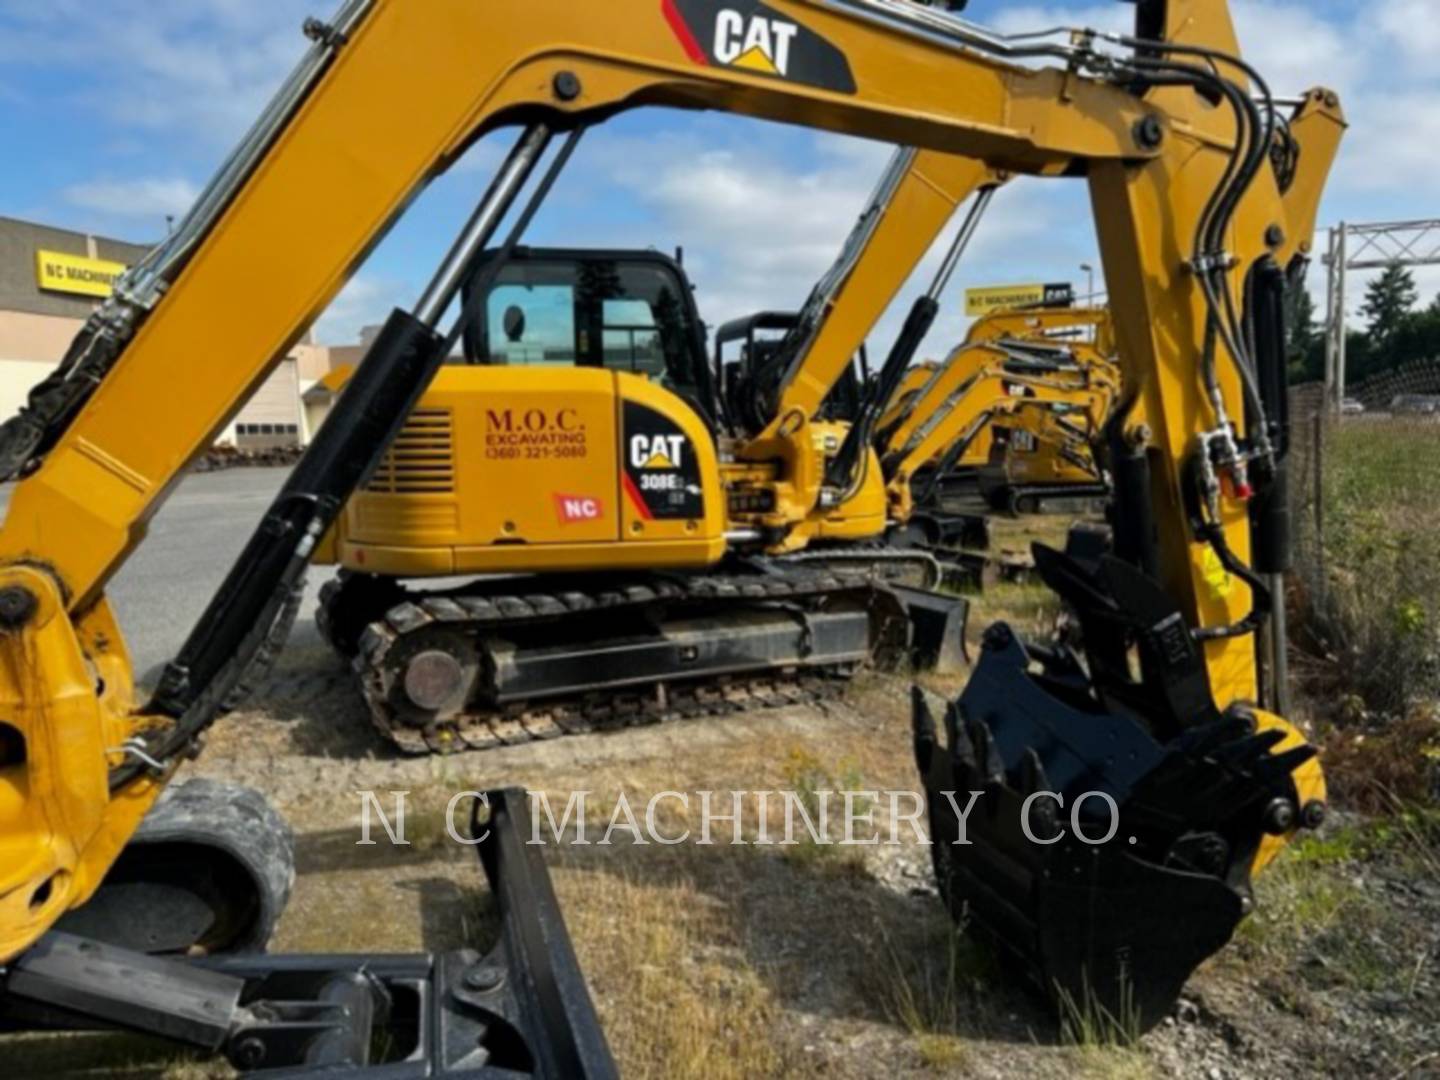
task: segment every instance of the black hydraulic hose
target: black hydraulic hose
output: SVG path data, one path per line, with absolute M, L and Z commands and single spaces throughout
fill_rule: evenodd
M 98 386 L 118 354 L 118 342 L 91 318 L 71 343 L 56 369 L 31 388 L 24 405 L 0 426 L 0 483 L 33 470 L 46 453 L 61 437 Z
M 1194 258 L 1195 270 L 1214 324 L 1234 356 L 1249 406 L 1263 418 L 1263 412 L 1244 341 L 1244 328 L 1234 312 L 1233 299 L 1222 277 L 1227 268 L 1219 262 L 1224 252 L 1224 238 L 1237 207 L 1267 159 L 1266 145 L 1273 137 L 1273 110 L 1269 122 L 1263 122 L 1255 102 L 1231 81 L 1192 66 L 1152 60 L 1136 60 L 1135 66 L 1158 73 L 1153 81 L 1212 87 L 1230 104 L 1237 121 L 1237 149 L 1206 206 L 1197 229 Z M 1207 389 L 1217 395 L 1212 355 L 1204 366 Z M 1269 441 L 1262 422 L 1259 443 L 1263 451 L 1268 449 Z M 1256 138 L 1262 127 L 1266 135 Z

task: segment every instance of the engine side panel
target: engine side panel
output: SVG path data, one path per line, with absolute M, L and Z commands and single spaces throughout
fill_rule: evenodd
M 453 366 L 442 370 L 365 490 L 352 499 L 344 517 L 337 550 L 340 563 L 347 568 L 402 577 L 547 570 L 587 571 L 629 566 L 701 567 L 717 562 L 724 551 L 724 516 L 713 438 L 697 414 L 673 394 L 642 377 L 595 368 Z

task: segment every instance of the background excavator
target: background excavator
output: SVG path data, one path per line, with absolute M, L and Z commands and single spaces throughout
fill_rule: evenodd
M 944 361 L 930 360 L 911 366 L 886 404 L 878 424 L 877 438 L 882 446 L 908 418 L 921 393 L 939 386 L 939 380 L 950 378 L 950 369 L 962 356 L 966 347 L 997 341 L 1029 342 L 1048 344 L 1083 341 L 1093 345 L 1100 354 L 1114 358 L 1116 351 L 1108 310 L 1102 307 L 999 308 L 978 318 L 971 324 L 964 340 L 951 351 Z
M 975 490 L 988 508 L 1009 514 L 1091 510 L 1108 495 L 1108 477 L 1104 470 L 1105 448 L 1097 443 L 1108 416 L 1064 410 L 1023 410 L 989 425 L 950 469 L 936 478 L 935 498 L 942 502 Z M 1120 385 L 1123 381 L 1107 309 L 1079 308 L 1042 312 L 998 312 L 976 323 L 967 340 L 1004 341 L 1042 356 L 1048 352 L 1062 363 L 1077 363 L 1094 369 L 1098 380 Z M 1139 405 L 1132 408 L 1131 423 L 1144 422 Z
M 1086 453 L 1122 395 L 1113 364 L 1084 346 L 1074 346 L 1064 355 L 1040 355 L 1001 344 L 969 346 L 958 364 L 970 373 L 958 387 L 933 404 L 922 400 L 914 411 L 923 420 L 902 425 L 887 442 L 883 468 L 896 522 L 909 522 L 919 513 L 945 513 L 941 485 L 961 466 L 989 461 L 994 443 L 981 456 L 971 453 L 975 442 L 994 427 L 1008 425 L 1047 440 L 1065 438 L 1074 454 Z M 1104 489 L 1099 467 L 1091 461 L 1090 480 Z
M 1109 491 L 1089 433 L 1097 433 L 1107 417 L 1090 409 L 1107 410 L 1120 400 L 1121 376 L 1108 314 L 1104 308 L 1031 308 L 995 310 L 974 321 L 964 340 L 941 361 L 927 361 L 909 368 L 880 416 L 875 443 L 886 474 L 893 518 L 889 540 L 901 546 L 918 546 L 935 554 L 949 575 L 967 584 L 984 583 L 993 512 L 1016 513 L 1049 500 L 1089 508 Z M 980 404 L 999 392 L 1007 355 L 1014 370 L 1038 380 L 1035 385 L 1009 384 L 1015 396 L 1035 399 L 1033 407 L 1011 408 Z M 940 447 L 932 460 L 920 460 L 906 451 L 915 449 L 922 429 L 933 434 L 945 423 L 958 435 Z M 971 388 L 978 391 L 965 417 L 950 414 Z M 983 370 L 993 378 L 976 382 Z
M 1108 541 L 1035 552 L 1041 574 L 1075 612 L 1084 652 L 991 629 L 974 675 L 938 725 L 925 696 L 916 697 L 914 751 L 927 792 L 937 878 L 953 910 L 1016 954 L 1042 990 L 1133 1009 L 1141 1025 L 1163 1016 L 1194 965 L 1225 942 L 1253 903 L 1249 881 L 1299 829 L 1324 816 L 1324 784 L 1311 746 L 1273 710 L 1274 576 L 1284 572 L 1284 298 L 1309 249 L 1316 206 L 1343 127 L 1335 95 L 1317 90 L 1284 107 L 1241 59 L 1226 5 L 1218 0 L 1141 0 L 1134 36 L 1079 31 L 1008 38 L 908 0 L 773 0 L 738 10 L 712 0 L 617 0 L 598 6 L 547 0 L 349 0 L 332 22 L 307 25 L 315 46 L 171 237 L 126 275 L 25 409 L 0 430 L 0 472 L 21 474 L 0 539 L 0 1005 L 9 1024 L 147 1031 L 223 1055 L 241 1069 L 378 1069 L 377 1075 L 609 1075 L 613 1070 L 534 860 L 500 854 L 523 810 L 503 795 L 472 826 L 487 829 L 507 931 L 490 957 L 193 957 L 193 953 L 262 946 L 286 880 L 257 881 L 237 835 L 284 843 L 284 828 L 252 797 L 209 798 L 192 784 L 156 806 L 171 778 L 279 646 L 300 578 L 349 498 L 366 481 L 477 313 L 448 314 L 479 266 L 504 267 L 539 201 L 518 198 L 554 139 L 635 106 L 713 108 L 976 159 L 986 169 L 1090 186 L 1127 395 L 1111 424 L 1115 525 Z M 422 185 L 486 132 L 518 125 L 522 134 L 413 311 L 395 311 L 153 694 L 140 699 L 105 586 L 183 472 L 339 289 Z M 822 367 L 786 384 L 743 459 L 773 483 L 776 504 L 753 511 L 757 531 L 843 503 L 854 471 L 820 466 L 809 429 L 834 378 Z M 221 882 L 225 920 L 170 919 L 156 957 L 141 896 L 188 873 Z M 183 829 L 184 859 L 145 859 L 146 818 Z M 955 791 L 988 796 L 962 848 Z M 832 460 L 851 465 L 874 431 L 856 422 Z M 663 389 L 637 379 L 622 395 L 658 407 Z M 207 363 L 174 378 L 202 331 Z M 875 415 L 904 371 L 886 371 Z M 737 19 L 752 53 L 734 52 Z M 1108 845 L 1099 806 L 1114 809 Z M 1143 400 L 1146 424 L 1126 422 Z

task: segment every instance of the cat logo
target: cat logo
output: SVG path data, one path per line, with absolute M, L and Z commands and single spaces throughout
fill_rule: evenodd
M 758 0 L 661 0 L 662 13 L 689 58 L 698 65 L 738 69 L 750 74 L 784 79 L 840 93 L 853 94 L 856 90 L 855 80 L 844 54 L 825 38 Z
M 636 469 L 673 471 L 681 468 L 683 463 L 684 436 L 662 434 L 651 436 L 644 434 L 636 434 L 631 439 L 631 466 Z
M 788 76 L 791 45 L 799 30 L 796 24 L 756 16 L 748 20 L 739 12 L 732 9 L 722 9 L 717 15 L 713 53 L 721 63 L 781 77 Z

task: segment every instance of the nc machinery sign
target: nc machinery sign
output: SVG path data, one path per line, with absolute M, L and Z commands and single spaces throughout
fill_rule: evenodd
M 979 317 L 999 310 L 1030 307 L 1069 307 L 1074 305 L 1074 290 L 1070 284 L 1027 284 L 970 289 L 966 293 L 966 315 L 972 317 Z
M 36 251 L 37 285 L 41 290 L 96 297 L 107 297 L 111 295 L 116 279 L 128 269 L 125 264 L 40 249 Z

